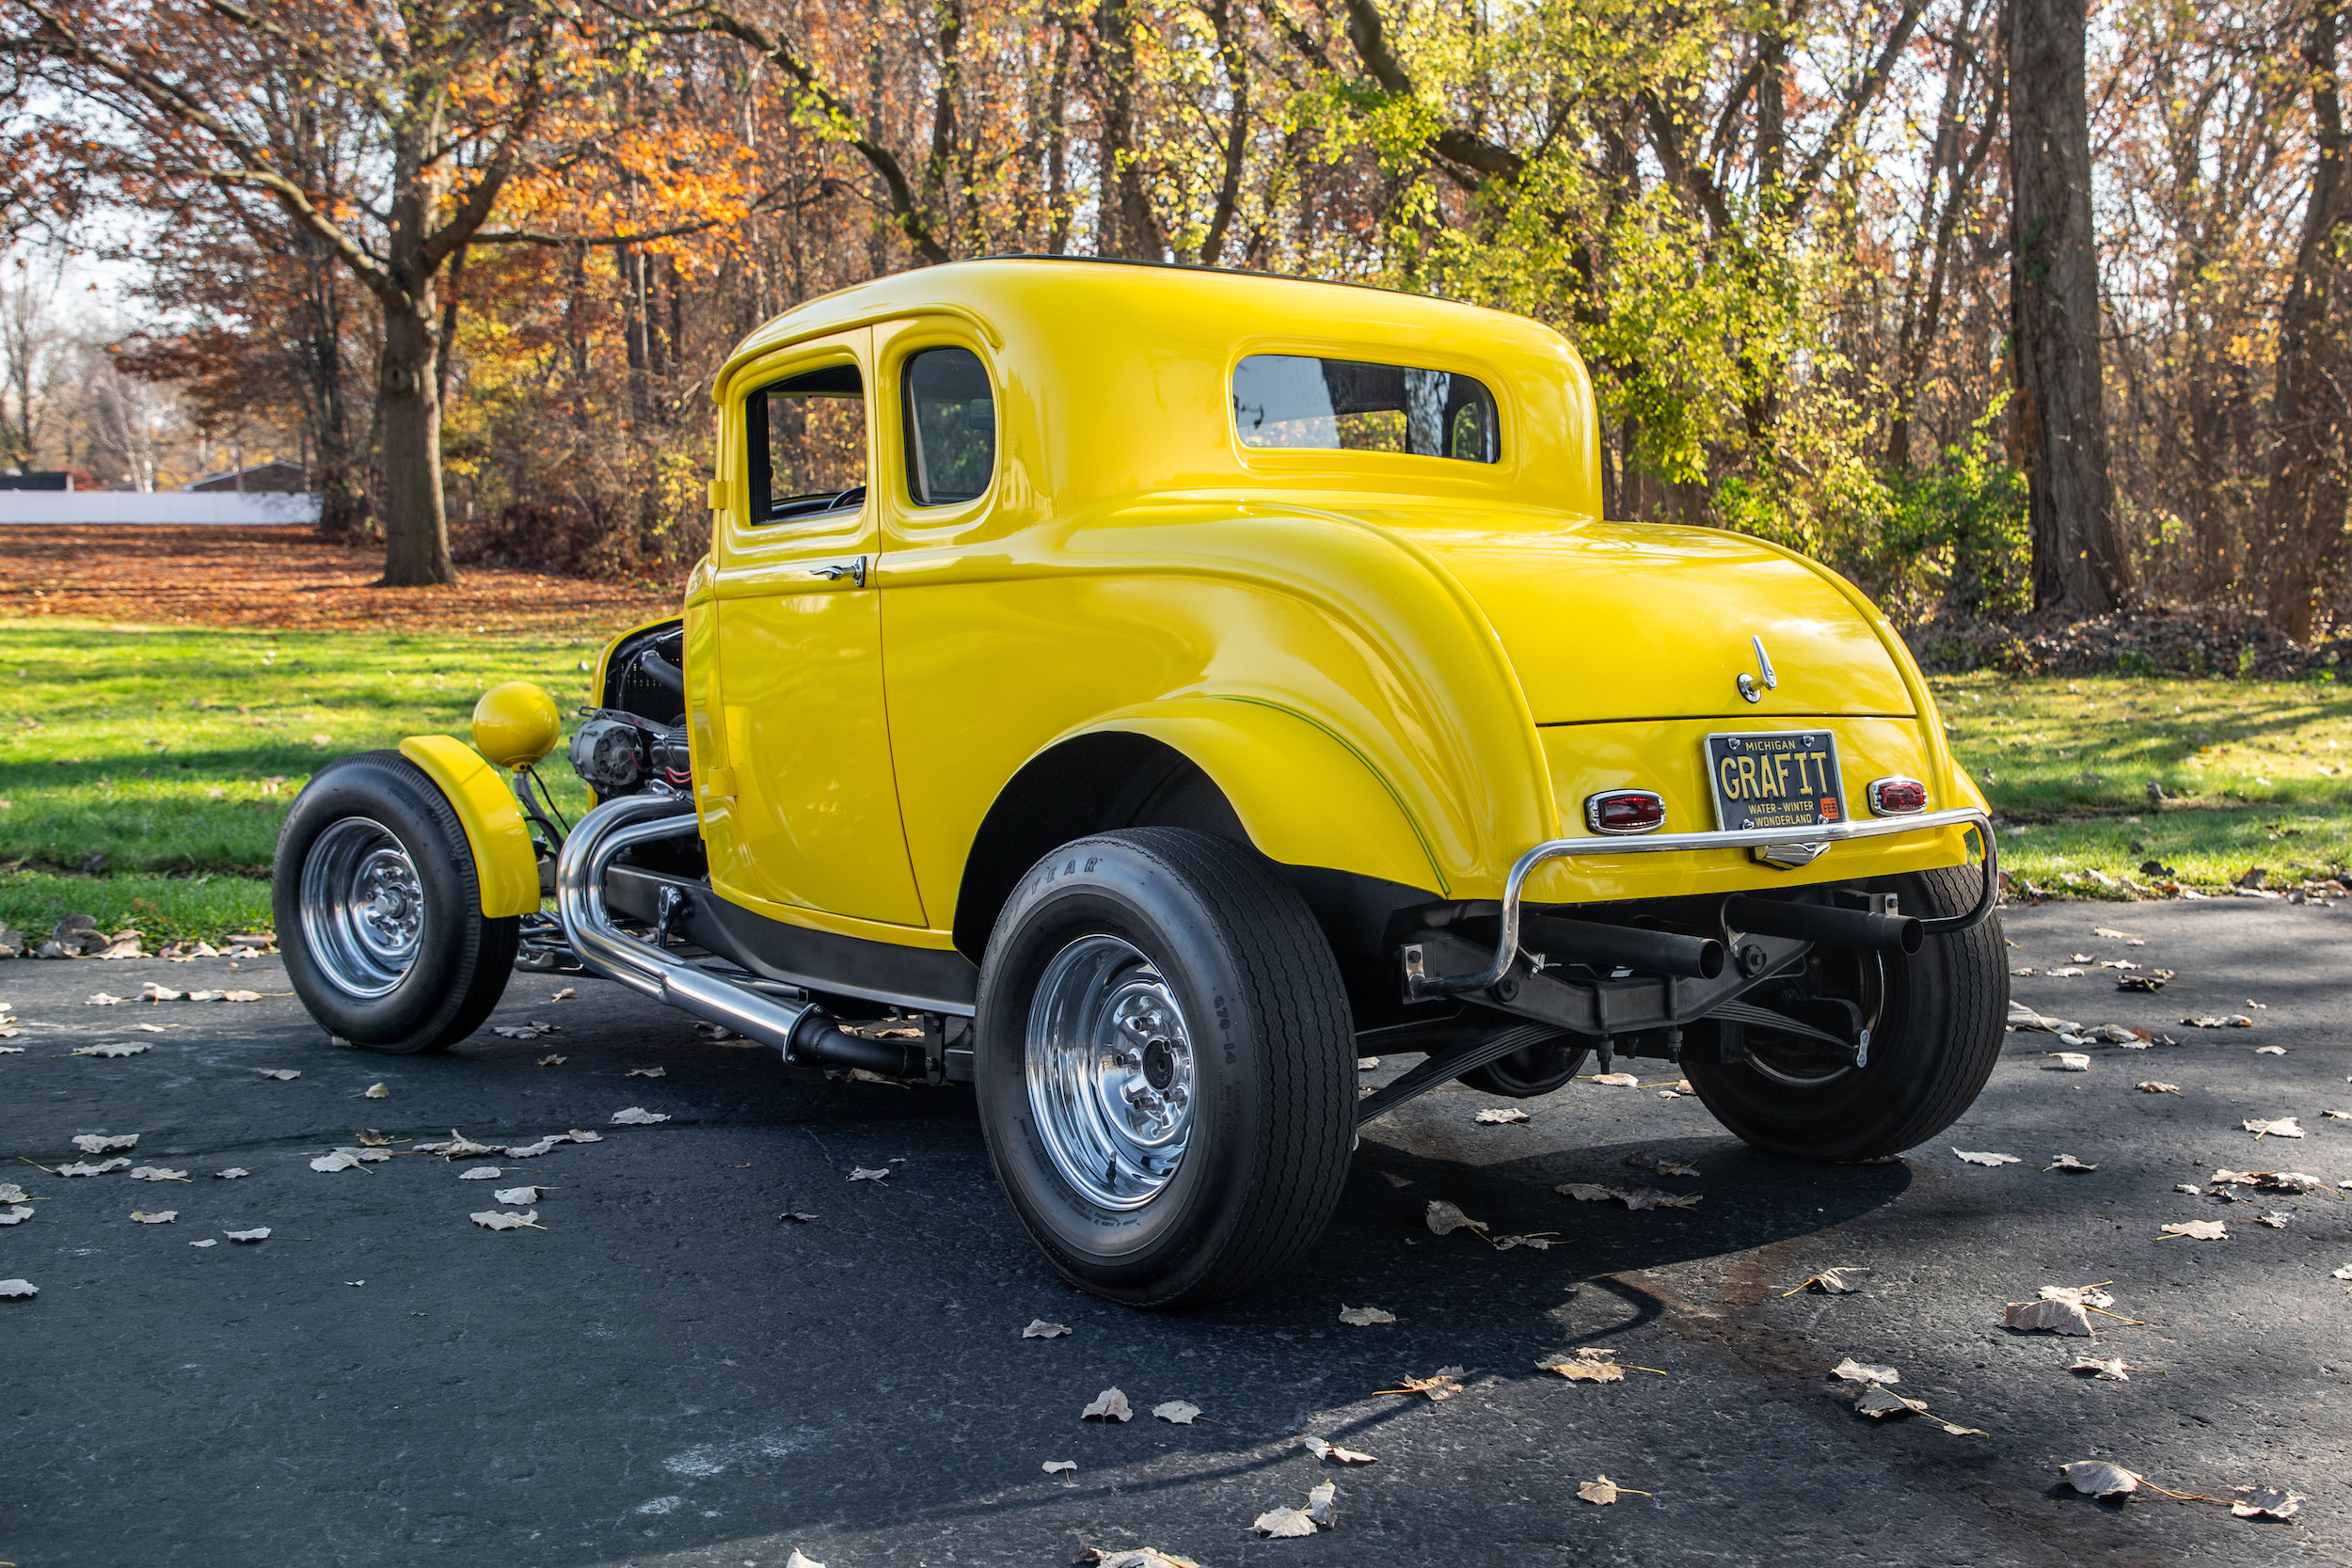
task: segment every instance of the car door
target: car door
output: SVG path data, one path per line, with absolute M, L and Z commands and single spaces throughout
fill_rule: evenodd
M 902 926 L 924 925 L 900 822 L 885 714 L 877 561 L 880 508 L 865 488 L 876 456 L 868 412 L 869 333 L 859 330 L 800 345 L 742 377 L 729 392 L 729 502 L 723 516 L 716 616 L 724 744 L 735 790 L 710 833 L 714 881 L 730 897 Z

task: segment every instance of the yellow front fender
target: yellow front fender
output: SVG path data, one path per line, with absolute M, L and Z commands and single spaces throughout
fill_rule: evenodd
M 541 899 L 536 853 L 514 796 L 500 772 L 466 745 L 446 736 L 416 736 L 401 740 L 399 752 L 427 774 L 456 812 L 473 855 L 481 891 L 482 911 L 485 918 L 506 918 L 538 911 Z

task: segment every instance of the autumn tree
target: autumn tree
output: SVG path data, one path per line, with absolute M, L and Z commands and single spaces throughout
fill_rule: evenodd
M 542 125 L 552 91 L 588 67 L 582 41 L 552 0 L 0 0 L 12 55 L 50 63 L 82 112 L 84 167 L 113 182 L 126 199 L 159 206 L 210 192 L 220 199 L 257 194 L 335 259 L 372 295 L 382 320 L 376 383 L 387 585 L 453 582 L 442 487 L 438 400 L 434 372 L 440 323 L 437 283 L 452 256 L 485 226 L 515 174 L 550 151 Z M 323 101 L 348 113 L 322 121 Z M 324 155 L 315 138 L 337 139 Z
M 2101 356 L 2101 313 L 2086 97 L 2086 13 L 2084 0 L 2010 0 L 2012 361 L 2018 396 L 2012 407 L 2028 485 L 2037 606 L 2086 616 L 2110 610 L 2124 600 L 2134 575 L 2122 545 L 2110 473 Z

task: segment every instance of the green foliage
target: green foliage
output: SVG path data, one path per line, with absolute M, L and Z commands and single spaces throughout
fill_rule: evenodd
M 2006 396 L 1996 399 L 1963 442 L 1948 447 L 1923 469 L 1888 471 L 1881 490 L 1883 512 L 1851 514 L 1845 517 L 1837 558 L 1841 568 L 1878 598 L 1899 623 L 1917 624 L 1936 612 L 1995 620 L 2020 615 L 2031 607 L 2031 557 L 2025 476 L 2007 458 L 1994 431 L 2006 404 Z

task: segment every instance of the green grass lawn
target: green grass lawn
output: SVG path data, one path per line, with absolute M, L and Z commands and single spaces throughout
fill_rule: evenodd
M 505 678 L 538 680 L 566 712 L 583 702 L 596 640 L 564 635 L 119 629 L 90 623 L 0 623 L 0 924 L 42 932 L 70 911 L 92 914 L 108 931 L 135 925 L 155 942 L 267 927 L 266 871 L 284 810 L 324 759 L 431 731 L 464 735 L 479 691 Z M 2174 868 L 2183 883 L 2215 889 L 2261 865 L 2274 885 L 2329 875 L 2352 858 L 2352 693 L 2327 684 L 2098 678 L 2021 680 L 1975 673 L 1932 678 L 1960 758 L 2004 816 L 2004 864 L 2048 892 L 2122 896 L 2084 874 L 2147 881 L 2136 869 L 2151 858 Z M 584 808 L 585 793 L 562 762 L 543 771 L 566 814 Z M 2175 800 L 2153 811 L 2145 788 L 2152 779 Z M 102 873 L 76 872 L 103 855 Z
M 67 912 L 91 913 L 109 931 L 135 925 L 154 942 L 268 926 L 267 869 L 283 814 L 313 770 L 335 754 L 395 745 L 406 734 L 466 732 L 479 692 L 502 679 L 528 678 L 546 686 L 565 712 L 584 702 L 597 640 L 572 636 L 186 628 L 132 631 L 87 623 L 0 622 L 0 925 L 43 932 Z M 562 763 L 542 771 L 566 814 L 585 808 L 585 791 Z M 103 875 L 73 874 L 103 855 Z
M 1982 673 L 1931 678 L 1957 754 L 2003 817 L 2004 867 L 2048 891 L 2122 897 L 2126 890 L 2106 888 L 2087 873 L 2147 882 L 2137 868 L 2151 859 L 2174 869 L 2182 883 L 2208 889 L 2233 882 L 2252 867 L 2264 867 L 2273 887 L 2332 875 L 2352 860 L 2352 693 L 2329 682 L 2268 683 L 2098 677 L 2019 679 Z M 2152 781 L 2174 798 L 2156 810 L 2146 792 Z

